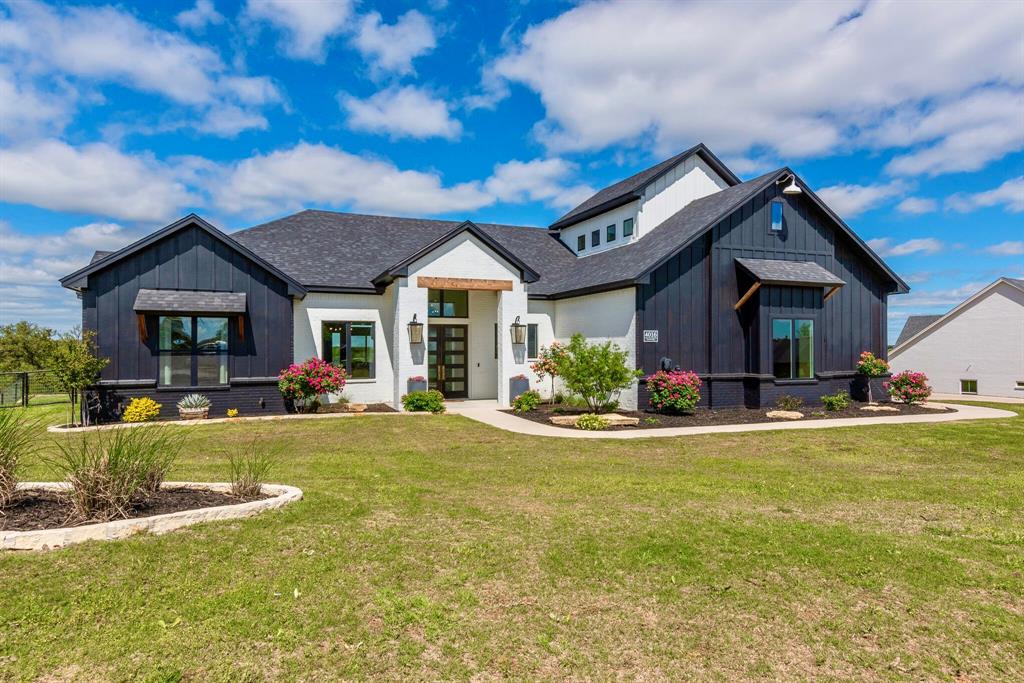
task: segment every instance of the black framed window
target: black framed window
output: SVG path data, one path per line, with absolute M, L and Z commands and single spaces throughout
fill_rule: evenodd
M 447 290 L 429 289 L 428 294 L 428 317 L 468 318 L 468 290 Z
M 371 379 L 375 377 L 375 324 L 371 322 L 322 322 L 323 360 L 343 368 L 349 378 L 360 379 Z
M 814 329 L 813 320 L 805 319 L 786 319 L 778 318 L 772 320 L 772 356 L 774 377 L 781 379 L 810 379 L 814 377 Z
M 609 242 L 616 240 L 616 232 L 617 228 L 616 224 L 611 224 L 606 227 L 606 241 Z
M 622 233 L 624 237 L 628 237 L 633 235 L 634 229 L 634 218 L 628 218 L 623 220 L 623 231 Z
M 600 230 L 593 230 L 591 234 L 591 246 L 594 247 L 599 246 L 601 242 L 601 234 Z
M 538 324 L 528 324 L 527 329 L 527 359 L 536 359 L 538 356 Z
M 582 234 L 577 237 L 577 252 L 580 252 L 586 249 L 586 235 Z
M 228 318 L 213 316 L 175 316 L 158 316 L 158 342 L 159 370 L 158 385 L 166 387 L 221 386 L 228 384 Z
M 771 202 L 771 224 L 770 228 L 772 232 L 781 232 L 783 229 L 783 213 L 784 206 L 782 200 L 776 199 Z
M 978 385 L 977 380 L 973 380 L 961 379 L 960 384 L 961 394 L 978 394 Z

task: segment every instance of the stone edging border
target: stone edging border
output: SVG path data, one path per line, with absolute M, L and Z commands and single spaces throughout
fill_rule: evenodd
M 297 487 L 279 484 L 263 484 L 263 491 L 275 495 L 266 499 L 242 503 L 175 512 L 140 518 L 116 520 L 108 522 L 45 530 L 19 531 L 0 531 L 0 550 L 50 550 L 94 540 L 118 540 L 142 533 L 159 535 L 184 527 L 206 522 L 249 517 L 268 510 L 279 508 L 301 499 L 304 493 Z M 221 492 L 230 492 L 230 483 L 168 482 L 163 485 L 168 488 L 196 488 Z M 68 485 L 63 482 L 25 482 L 18 485 L 19 489 L 65 490 Z

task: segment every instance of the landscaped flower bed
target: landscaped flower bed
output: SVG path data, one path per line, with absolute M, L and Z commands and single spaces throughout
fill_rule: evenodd
M 774 407 L 756 408 L 722 408 L 718 409 L 696 408 L 689 414 L 662 414 L 653 412 L 616 410 L 614 414 L 639 418 L 638 426 L 607 427 L 608 431 L 741 424 L 753 423 L 784 422 L 788 421 L 769 418 L 766 414 L 778 409 Z M 886 404 L 894 410 L 882 412 L 874 412 L 861 409 L 868 404 L 852 401 L 848 407 L 840 410 L 826 411 L 820 406 L 804 406 L 799 410 L 804 414 L 803 421 L 842 418 L 873 418 L 891 416 L 923 414 L 935 414 L 952 410 L 895 403 Z M 550 418 L 559 415 L 578 415 L 590 412 L 587 408 L 568 406 L 561 404 L 541 404 L 535 409 L 519 413 L 509 412 L 517 416 L 533 421 L 567 429 L 576 429 L 571 425 L 553 425 Z

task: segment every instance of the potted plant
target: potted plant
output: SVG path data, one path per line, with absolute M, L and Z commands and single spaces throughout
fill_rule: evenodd
M 183 420 L 200 419 L 207 419 L 211 403 L 206 396 L 196 393 L 185 395 L 177 404 L 179 418 Z
M 874 383 L 881 383 L 881 378 L 889 375 L 889 365 L 884 359 L 876 357 L 871 351 L 863 351 L 860 355 L 857 365 L 857 376 L 854 383 L 854 390 L 858 398 L 865 397 L 868 403 L 874 403 Z
M 421 376 L 413 376 L 408 378 L 407 385 L 407 393 L 427 391 L 427 382 L 425 377 Z
M 520 374 L 511 378 L 510 379 L 509 400 L 511 401 L 530 390 L 530 385 L 529 380 L 524 374 Z

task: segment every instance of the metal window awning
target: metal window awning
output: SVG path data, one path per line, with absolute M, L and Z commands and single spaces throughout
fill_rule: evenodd
M 135 313 L 203 313 L 244 314 L 246 310 L 246 294 L 230 292 L 140 289 L 134 303 Z
M 776 285 L 800 287 L 824 287 L 829 289 L 824 298 L 827 302 L 846 282 L 815 262 L 768 259 L 735 258 L 737 264 L 755 278 L 755 282 L 733 307 L 737 310 L 763 285 Z

